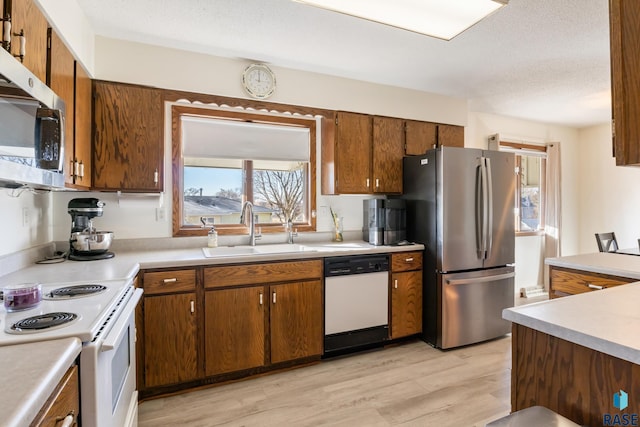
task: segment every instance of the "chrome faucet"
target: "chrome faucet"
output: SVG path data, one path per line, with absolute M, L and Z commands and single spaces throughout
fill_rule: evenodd
M 289 244 L 293 244 L 293 237 L 297 237 L 298 236 L 297 232 L 297 228 L 294 232 L 293 225 L 291 219 L 289 219 L 285 225 L 285 229 L 287 232 L 287 243 Z
M 248 226 L 249 228 L 249 243 L 251 246 L 255 246 L 255 241 L 262 237 L 259 231 L 256 235 L 255 229 L 255 225 L 257 221 L 257 215 L 254 216 L 253 211 L 253 204 L 249 201 L 245 201 L 243 205 L 241 210 L 240 223 Z M 249 224 L 247 225 L 245 220 L 247 213 L 248 209 L 249 220 Z

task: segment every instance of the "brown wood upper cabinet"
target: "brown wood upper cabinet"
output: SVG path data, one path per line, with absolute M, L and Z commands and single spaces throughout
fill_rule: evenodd
M 73 182 L 74 186 L 82 188 L 90 188 L 92 183 L 92 136 L 91 129 L 93 115 L 92 114 L 92 84 L 89 76 L 80 63 L 76 61 L 75 66 L 75 96 L 74 131 Z
M 328 151 L 334 153 L 333 159 L 322 158 L 323 162 L 335 162 L 335 180 L 333 191 L 323 187 L 323 194 L 343 194 L 402 193 L 402 163 L 404 140 L 403 120 L 394 118 L 382 117 L 346 112 L 338 112 L 336 116 L 336 127 L 334 145 L 336 149 Z
M 46 83 L 55 93 L 65 101 L 64 158 L 65 184 L 74 184 L 74 122 L 75 100 L 75 83 L 74 79 L 75 67 L 75 60 L 72 54 L 57 33 L 50 27 L 48 33 L 47 78 Z
M 93 169 L 93 188 L 97 190 L 140 192 L 159 192 L 163 190 L 163 107 L 161 90 L 147 87 L 94 80 L 94 146 Z
M 407 120 L 405 124 L 406 136 L 405 155 L 421 155 L 425 153 L 430 149 L 440 146 L 445 146 L 464 147 L 464 127 L 453 125 L 440 124 L 411 120 Z
M 48 24 L 45 17 L 33 0 L 5 0 L 4 17 L 8 15 L 11 17 L 11 39 L 9 51 L 19 60 L 42 82 L 46 82 L 47 72 L 47 36 Z M 24 54 L 21 58 L 21 37 L 24 37 L 25 45 Z
M 610 44 L 612 95 L 612 127 L 613 149 L 616 160 L 616 165 L 640 165 L 640 123 L 637 119 L 640 115 L 640 89 L 637 83 L 637 76 L 640 72 L 640 47 L 637 42 L 640 37 L 640 3 L 636 0 L 610 0 Z

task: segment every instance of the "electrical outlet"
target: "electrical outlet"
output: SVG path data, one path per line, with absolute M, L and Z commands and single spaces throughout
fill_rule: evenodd
M 23 227 L 25 227 L 29 226 L 30 220 L 30 213 L 28 208 L 24 207 L 22 209 L 22 223 Z
M 156 208 L 156 221 L 161 222 L 165 221 L 166 219 L 165 209 L 163 208 Z

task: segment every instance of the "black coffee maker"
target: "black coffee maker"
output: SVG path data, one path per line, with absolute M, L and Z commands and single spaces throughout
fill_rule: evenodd
M 70 246 L 68 258 L 71 260 L 84 261 L 105 259 L 114 257 L 114 253 L 108 251 L 113 239 L 113 232 L 108 232 L 96 231 L 92 223 L 93 218 L 102 216 L 105 203 L 96 198 L 77 198 L 69 201 L 68 206 L 68 212 L 71 216 L 72 220 L 70 239 Z

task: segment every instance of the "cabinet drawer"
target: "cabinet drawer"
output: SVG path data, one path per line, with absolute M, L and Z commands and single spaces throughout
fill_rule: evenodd
M 55 390 L 31 425 L 42 427 L 53 427 L 61 425 L 61 421 L 71 415 L 76 422 L 79 414 L 79 391 L 78 370 L 78 366 L 72 366 L 65 374 Z
M 586 272 L 568 269 L 563 269 L 551 268 L 551 281 L 552 297 L 576 294 L 626 284 L 637 280 L 632 279 L 595 273 Z
M 322 260 L 314 260 L 312 261 L 286 262 L 257 264 L 237 266 L 230 266 L 212 267 L 204 269 L 204 284 L 205 288 L 212 288 L 236 285 L 242 285 L 268 283 L 309 279 L 320 279 L 322 276 Z
M 195 269 L 189 269 L 185 270 L 176 270 L 144 273 L 143 282 L 144 291 L 147 295 L 167 293 L 182 291 L 193 291 L 196 287 L 196 273 Z
M 422 268 L 422 252 L 405 252 L 403 253 L 393 253 L 391 256 L 391 268 L 393 272 L 404 271 L 417 270 Z

